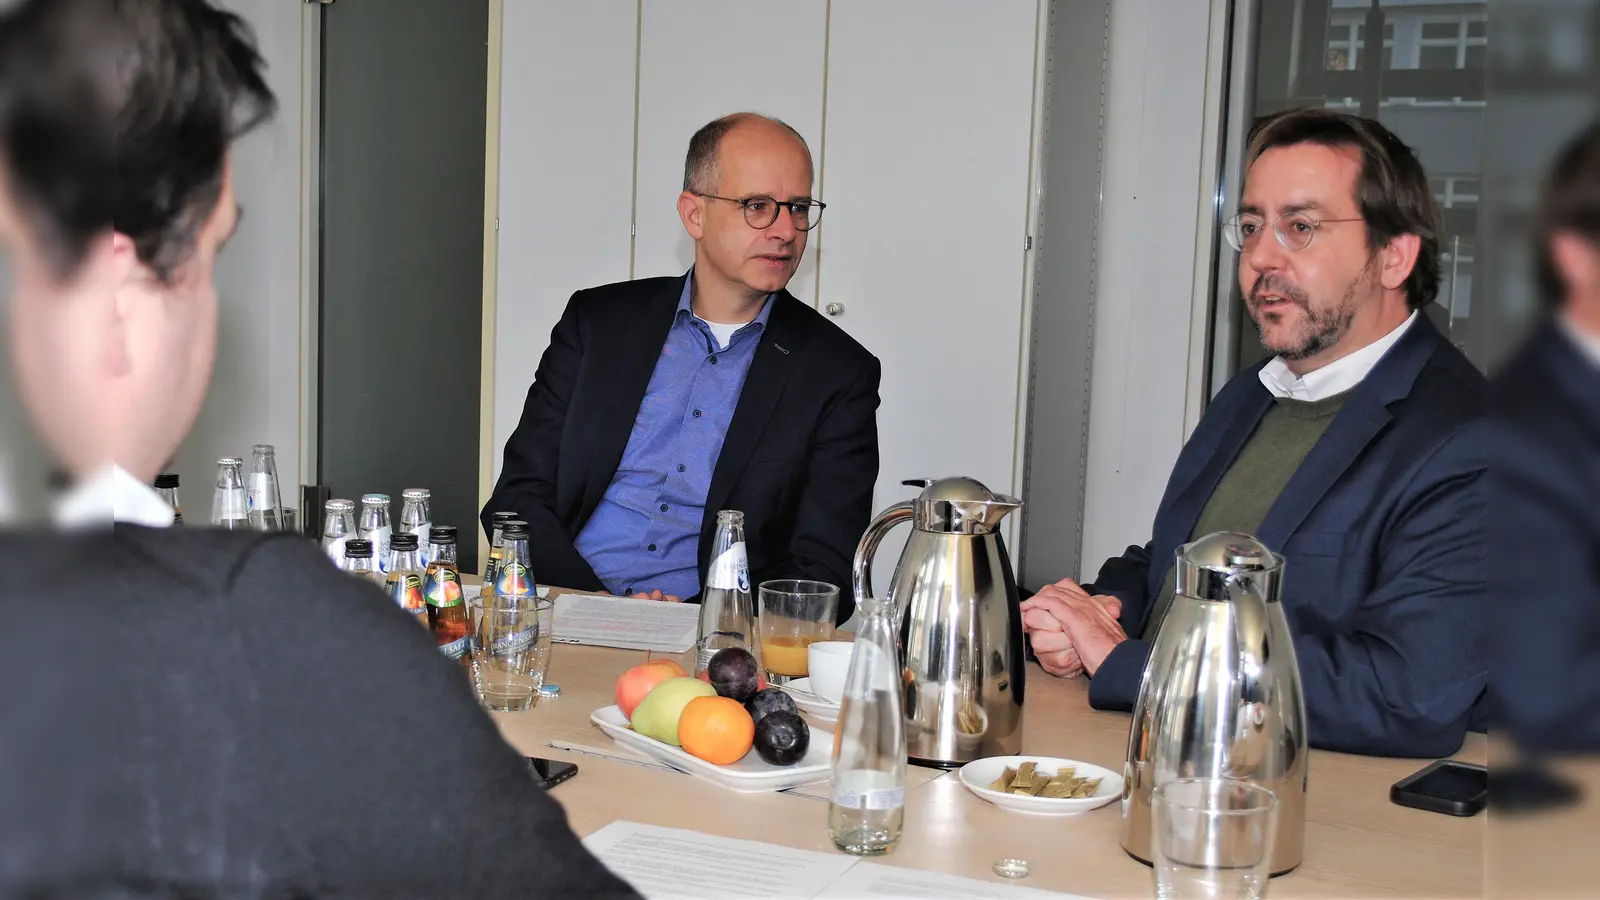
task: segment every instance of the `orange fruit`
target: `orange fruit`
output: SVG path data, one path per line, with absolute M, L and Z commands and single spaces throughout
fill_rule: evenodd
M 684 708 L 678 724 L 678 736 L 682 749 L 697 757 L 717 765 L 729 765 L 742 759 L 750 750 L 753 744 L 755 724 L 743 704 L 726 697 L 699 697 L 690 701 Z

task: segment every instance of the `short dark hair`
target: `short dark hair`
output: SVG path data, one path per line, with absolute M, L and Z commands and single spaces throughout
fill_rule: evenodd
M 1420 238 L 1420 248 L 1413 268 L 1404 285 L 1410 308 L 1422 308 L 1437 296 L 1440 279 L 1440 211 L 1425 171 L 1414 151 L 1377 120 L 1321 108 L 1302 108 L 1279 112 L 1260 118 L 1252 130 L 1248 145 L 1247 166 L 1271 149 L 1301 144 L 1357 149 L 1361 157 L 1361 170 L 1357 180 L 1355 198 L 1368 231 L 1369 248 L 1374 254 L 1400 235 L 1413 234 Z
M 1572 232 L 1592 242 L 1600 243 L 1600 120 L 1595 120 L 1565 145 L 1558 154 L 1544 181 L 1537 223 L 1536 274 L 1541 297 L 1548 306 L 1555 307 L 1565 301 L 1566 287 L 1552 259 L 1551 242 L 1557 232 Z
M 80 265 L 92 240 L 112 229 L 132 239 L 139 259 L 166 282 L 193 252 L 196 235 L 220 198 L 227 152 L 234 140 L 273 115 L 277 103 L 263 76 L 264 65 L 248 26 L 238 16 L 219 10 L 205 0 L 25 0 L 0 20 L 0 146 L 17 200 L 59 274 L 66 276 Z
M 751 121 L 765 121 L 783 127 L 809 152 L 809 147 L 798 131 L 781 120 L 753 112 L 740 112 L 723 116 L 708 123 L 695 132 L 690 141 L 684 169 L 683 190 L 692 193 L 707 193 L 715 189 L 718 178 L 717 162 L 720 145 L 724 137 L 741 124 Z

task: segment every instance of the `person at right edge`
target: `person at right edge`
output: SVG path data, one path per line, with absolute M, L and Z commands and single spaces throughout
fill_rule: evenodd
M 1428 757 L 1452 754 L 1479 720 L 1488 673 L 1481 644 L 1486 607 L 1486 381 L 1423 313 L 1439 286 L 1438 207 L 1423 168 L 1412 151 L 1377 121 L 1322 109 L 1298 109 L 1264 118 L 1252 132 L 1242 204 L 1224 232 L 1239 252 L 1239 277 L 1249 313 L 1274 357 L 1237 375 L 1217 394 L 1178 458 L 1154 521 L 1152 540 L 1106 562 L 1091 585 L 1066 579 L 1024 602 L 1024 623 L 1037 659 L 1053 675 L 1090 675 L 1089 703 L 1097 709 L 1129 710 L 1135 704 L 1153 640 L 1174 598 L 1174 552 L 1184 543 L 1218 531 L 1249 532 L 1287 560 L 1282 596 L 1303 683 L 1311 746 L 1359 754 Z
M 461 667 L 443 658 L 431 637 L 381 592 L 334 569 L 316 546 L 295 535 L 163 527 L 129 521 L 118 504 L 149 483 L 187 434 L 203 402 L 218 339 L 214 261 L 239 221 L 229 152 L 235 137 L 272 115 L 275 103 L 244 22 L 202 0 L 25 0 L 0 17 L 0 231 L 14 267 L 13 333 L 22 398 L 39 432 L 74 480 L 104 490 L 105 519 L 67 532 L 0 535 L 0 617 L 0 723 L 0 897 L 132 898 L 544 898 L 637 896 L 584 848 L 552 798 L 478 705 Z
M 1536 267 L 1544 314 L 1527 340 L 1495 373 L 1491 389 L 1492 440 L 1490 445 L 1492 633 L 1497 657 L 1491 687 L 1496 729 L 1503 727 L 1526 758 L 1600 750 L 1600 122 L 1594 122 L 1570 141 L 1557 155 L 1545 182 L 1537 225 Z

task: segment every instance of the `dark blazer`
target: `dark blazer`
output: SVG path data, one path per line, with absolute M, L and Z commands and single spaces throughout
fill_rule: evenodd
M 321 897 L 375 898 L 636 896 L 579 843 L 557 801 L 531 778 L 524 756 L 507 744 L 477 702 L 462 666 L 442 658 L 431 636 L 375 587 L 337 571 L 313 542 L 291 535 L 117 526 L 86 534 L 0 535 L 0 567 L 37 576 L 7 579 L 0 601 L 7 627 L 0 630 L 0 679 L 19 688 L 0 695 L 0 769 L 13 775 L 0 800 L 0 896 Z
M 1490 525 L 1493 657 L 1491 694 L 1497 727 L 1504 725 L 1522 749 L 1537 752 L 1600 751 L 1600 514 L 1600 370 L 1555 323 L 1545 323 L 1496 374 L 1492 386 L 1490 479 L 1493 514 Z
M 1256 537 L 1287 558 L 1283 594 L 1306 697 L 1310 742 L 1319 748 L 1374 755 L 1443 757 L 1458 750 L 1488 677 L 1480 645 L 1486 609 L 1486 384 L 1482 375 L 1424 317 L 1420 317 L 1362 381 L 1271 507 Z M 1141 634 L 1155 595 L 1221 477 L 1274 400 L 1257 376 L 1265 361 L 1233 379 L 1216 397 L 1178 458 L 1157 513 L 1151 541 L 1105 563 L 1090 590 L 1122 599 L 1121 624 L 1129 635 Z M 1116 647 L 1091 679 L 1090 704 L 1101 709 L 1132 709 L 1151 646 L 1133 638 Z
M 840 623 L 853 611 L 850 572 L 854 551 L 871 518 L 872 493 L 879 466 L 876 414 L 881 370 L 878 359 L 815 310 L 783 290 L 776 295 L 713 474 L 701 530 L 698 562 L 702 576 L 708 566 L 717 510 L 743 510 L 752 584 L 783 576 L 819 580 L 840 586 Z M 618 283 L 576 293 L 569 301 L 537 369 L 520 422 L 505 446 L 501 475 L 481 518 L 487 534 L 496 510 L 513 510 L 529 522 L 533 571 L 539 582 L 581 590 L 606 589 L 573 544 L 605 493 L 622 459 L 636 416 L 677 310 L 686 275 Z

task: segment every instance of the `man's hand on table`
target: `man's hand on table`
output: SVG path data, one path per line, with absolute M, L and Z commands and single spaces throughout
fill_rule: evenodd
M 682 598 L 669 594 L 665 594 L 659 590 L 654 590 L 650 592 L 641 592 L 631 595 L 632 599 L 652 600 L 677 603 L 682 602 Z
M 1121 610 L 1121 600 L 1109 595 L 1090 595 L 1073 579 L 1064 579 L 1054 585 L 1047 586 L 1020 605 L 1025 632 L 1042 667 L 1052 675 L 1071 678 L 1086 672 L 1092 676 L 1116 645 L 1127 638 L 1118 621 Z

